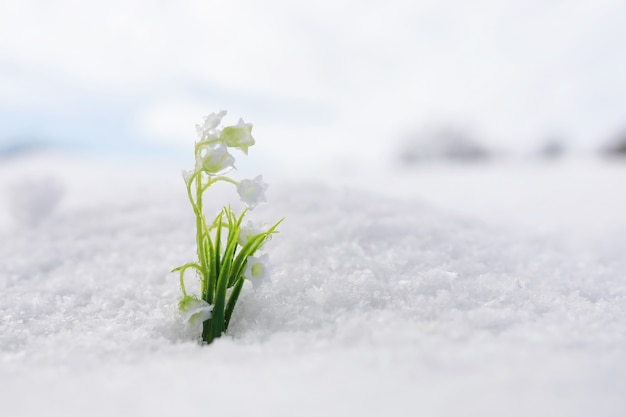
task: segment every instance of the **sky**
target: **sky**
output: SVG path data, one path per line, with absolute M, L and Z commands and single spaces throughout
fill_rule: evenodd
M 452 126 L 464 129 L 492 148 L 529 151 L 548 138 L 557 137 L 576 147 L 597 147 L 626 127 L 626 51 L 625 2 L 612 0 L 582 1 L 480 1 L 371 1 L 341 0 L 310 2 L 272 0 L 196 1 L 68 1 L 0 0 L 0 144 L 40 141 L 87 149 L 139 153 L 160 148 L 183 153 L 195 139 L 195 125 L 208 113 L 222 109 L 230 111 L 226 121 L 234 123 L 241 117 L 253 123 L 258 153 L 274 162 L 294 166 L 330 161 L 339 164 L 353 157 L 375 164 L 382 155 L 390 156 L 402 141 L 431 126 Z

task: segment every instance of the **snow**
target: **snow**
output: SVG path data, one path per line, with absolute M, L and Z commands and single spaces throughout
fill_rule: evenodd
M 269 203 L 255 208 L 250 220 L 269 222 L 288 217 L 267 247 L 274 266 L 272 283 L 256 290 L 246 283 L 227 336 L 210 346 L 200 346 L 184 328 L 175 307 L 181 292 L 172 268 L 191 259 L 194 253 L 194 222 L 178 167 L 95 160 L 64 155 L 40 155 L 4 160 L 0 166 L 0 416 L 218 415 L 261 416 L 435 415 L 440 416 L 622 416 L 626 411 L 626 235 L 625 164 L 572 158 L 550 165 L 533 162 L 495 163 L 466 166 L 435 164 L 407 170 L 307 176 L 267 174 Z M 236 199 L 236 192 L 228 187 L 217 190 L 213 210 Z

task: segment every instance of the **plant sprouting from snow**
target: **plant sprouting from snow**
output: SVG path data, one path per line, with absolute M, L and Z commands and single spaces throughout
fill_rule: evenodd
M 254 256 L 276 230 L 282 219 L 270 227 L 255 224 L 249 221 L 242 225 L 246 213 L 260 203 L 265 202 L 265 192 L 268 187 L 262 176 L 237 181 L 226 175 L 234 168 L 235 159 L 229 151 L 236 148 L 246 154 L 255 141 L 251 134 L 252 125 L 241 120 L 234 126 L 219 128 L 226 111 L 206 115 L 203 123 L 196 126 L 199 139 L 194 146 L 195 166 L 193 170 L 183 172 L 189 199 L 196 218 L 197 261 L 185 264 L 171 271 L 180 273 L 180 283 L 183 295 L 178 306 L 188 328 L 202 328 L 202 340 L 208 344 L 221 336 L 228 328 L 233 311 L 246 279 L 252 282 L 254 289 L 268 280 L 271 269 L 267 254 Z M 224 206 L 214 219 L 207 221 L 203 211 L 203 197 L 210 187 L 219 182 L 234 184 L 241 200 L 247 207 L 241 214 L 236 215 L 230 206 Z M 185 272 L 190 269 L 195 270 L 200 281 L 200 296 L 187 294 L 184 278 Z

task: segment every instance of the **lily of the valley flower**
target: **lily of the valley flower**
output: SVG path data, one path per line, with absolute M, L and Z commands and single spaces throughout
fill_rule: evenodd
M 217 113 L 212 113 L 204 117 L 204 122 L 200 125 L 196 124 L 196 130 L 199 137 L 201 141 L 204 140 L 216 138 L 220 135 L 217 127 L 221 122 L 222 118 L 226 115 L 227 111 L 223 110 Z
M 179 309 L 184 320 L 185 324 L 188 329 L 193 328 L 197 328 L 201 326 L 203 322 L 211 318 L 211 312 L 214 307 L 205 301 L 192 296 L 184 296 L 179 303 Z
M 251 239 L 267 230 L 267 226 L 262 224 L 258 224 L 248 221 L 246 225 L 241 227 L 240 232 L 238 237 L 238 241 L 239 245 L 244 246 Z
M 226 172 L 233 168 L 235 160 L 233 156 L 227 151 L 227 147 L 220 143 L 202 147 L 196 155 L 196 170 L 201 170 L 213 175 L 221 174 Z
M 242 202 L 251 210 L 258 204 L 266 201 L 265 194 L 268 186 L 260 175 L 253 179 L 238 180 L 231 178 L 228 172 L 235 167 L 235 158 L 231 154 L 233 147 L 247 155 L 249 148 L 256 144 L 251 132 L 253 125 L 240 119 L 236 125 L 223 127 L 221 123 L 227 111 L 220 111 L 206 116 L 200 124 L 196 126 L 199 138 L 194 145 L 195 165 L 191 171 L 183 171 L 187 194 L 196 218 L 196 231 L 197 259 L 173 269 L 178 273 L 183 296 L 179 303 L 180 314 L 184 320 L 187 331 L 201 331 L 203 343 L 211 343 L 227 331 L 233 311 L 246 280 L 250 281 L 255 288 L 269 280 L 271 269 L 268 255 L 255 255 L 277 230 L 282 220 L 271 226 L 248 221 L 244 227 L 245 210 L 239 215 L 235 213 L 230 205 L 224 207 L 212 222 L 205 217 L 206 208 L 203 204 L 204 194 L 216 183 L 235 185 Z M 200 280 L 200 295 L 188 294 L 185 284 L 185 275 L 193 271 Z
M 241 201 L 245 203 L 248 208 L 252 210 L 258 203 L 266 202 L 265 193 L 269 185 L 263 182 L 263 177 L 260 175 L 252 180 L 247 179 L 240 181 L 237 187 L 237 191 L 240 197 Z
M 244 271 L 244 278 L 250 280 L 254 288 L 256 288 L 264 282 L 270 280 L 271 268 L 269 261 L 269 254 L 265 254 L 259 257 L 252 256 L 248 257 L 246 267 Z
M 248 148 L 254 145 L 255 141 L 251 134 L 251 132 L 253 125 L 250 123 L 245 123 L 243 119 L 239 119 L 238 125 L 226 127 L 222 130 L 220 138 L 227 146 L 240 149 L 244 154 L 248 155 Z

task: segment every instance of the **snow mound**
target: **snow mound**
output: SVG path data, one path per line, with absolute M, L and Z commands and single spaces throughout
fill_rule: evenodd
M 194 257 L 194 218 L 184 196 L 182 181 L 170 180 L 172 173 L 154 170 L 116 171 L 52 162 L 47 165 L 58 189 L 64 189 L 63 200 L 32 188 L 37 196 L 58 206 L 37 223 L 8 220 L 0 231 L 0 382 L 1 415 L 159 415 L 211 413 L 233 415 L 415 415 L 556 416 L 621 415 L 626 409 L 626 284 L 623 273 L 626 263 L 616 252 L 572 251 L 556 241 L 522 236 L 470 219 L 450 215 L 415 200 L 401 201 L 351 189 L 337 189 L 321 183 L 273 184 L 268 195 L 270 204 L 258 207 L 251 216 L 270 222 L 286 215 L 287 219 L 267 247 L 274 265 L 273 283 L 255 290 L 246 284 L 231 323 L 229 335 L 208 347 L 199 346 L 194 335 L 185 333 L 177 315 L 178 281 L 168 270 Z M 0 211 L 17 198 L 11 184 L 40 165 L 22 163 L 0 169 Z M 32 197 L 22 207 L 39 214 Z M 219 197 L 234 196 L 227 189 L 218 191 Z

